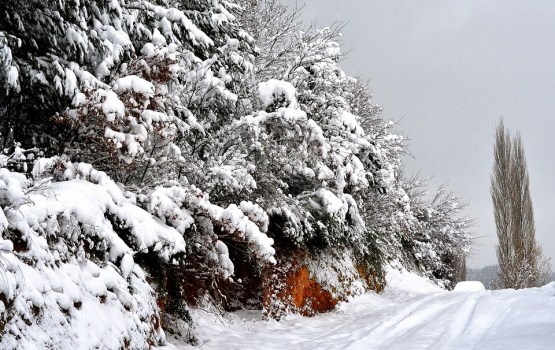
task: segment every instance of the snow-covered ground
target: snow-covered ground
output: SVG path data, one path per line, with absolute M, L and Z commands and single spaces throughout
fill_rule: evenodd
M 310 318 L 293 316 L 281 321 L 261 321 L 259 312 L 241 312 L 219 316 L 196 310 L 194 315 L 203 349 L 377 349 L 555 349 L 555 282 L 541 288 L 518 290 L 447 292 L 412 274 L 390 270 L 388 274 L 389 285 L 381 295 L 371 294 L 361 296 L 339 306 L 337 311 Z M 194 349 L 193 346 L 175 343 L 161 348 L 165 350 Z

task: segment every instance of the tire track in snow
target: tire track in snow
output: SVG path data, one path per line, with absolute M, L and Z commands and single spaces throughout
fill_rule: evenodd
M 447 346 L 462 333 L 469 322 L 476 305 L 476 300 L 468 298 L 469 294 L 451 294 L 451 293 L 442 298 L 446 300 L 435 300 L 442 305 L 437 306 L 437 312 L 432 316 L 416 324 L 402 335 L 397 337 L 391 341 L 385 349 L 422 349 L 426 348 L 435 349 L 441 349 Z
M 478 303 L 483 296 L 482 294 L 471 294 L 465 293 L 466 297 L 462 305 L 457 304 L 449 309 L 449 315 L 454 315 L 450 321 L 445 323 L 446 328 L 436 340 L 436 341 L 429 345 L 428 348 L 435 349 L 442 349 L 465 348 L 461 343 L 461 336 L 467 332 L 469 327 L 476 312 Z
M 479 299 L 484 296 L 477 294 L 479 295 L 472 295 L 468 296 L 468 298 L 455 314 L 456 316 L 453 322 L 449 327 L 447 334 L 450 338 L 456 338 L 464 334 L 468 327 L 475 313 L 478 302 Z
M 503 303 L 495 302 L 489 298 L 484 303 L 495 304 L 495 308 L 489 307 L 485 307 L 481 308 L 489 311 L 483 315 L 478 315 L 472 319 L 473 325 L 476 324 L 476 326 L 469 326 L 469 333 L 470 339 L 475 339 L 475 342 L 468 348 L 477 349 L 481 349 L 480 344 L 482 340 L 489 338 L 491 334 L 498 331 L 500 327 L 506 320 L 513 310 L 512 306 L 518 301 L 518 297 L 512 297 L 508 299 L 503 299 Z M 473 330 L 482 330 L 482 332 L 473 332 Z M 487 322 L 483 322 L 484 319 Z
M 301 343 L 295 343 L 294 345 L 299 346 L 299 349 L 304 349 L 306 344 L 306 349 L 321 348 L 329 348 L 331 339 L 337 344 L 343 344 L 337 348 L 350 349 L 351 343 L 357 339 L 367 338 L 370 333 L 374 333 L 379 329 L 385 328 L 392 329 L 428 304 L 432 301 L 445 293 L 439 294 L 435 294 L 429 295 L 423 298 L 420 296 L 397 305 L 393 308 L 386 308 L 379 310 L 387 320 L 378 325 L 373 320 L 363 316 L 355 319 L 349 319 L 344 323 L 337 327 L 332 328 L 323 333 L 318 334 L 317 339 L 306 340 Z M 353 337 L 356 333 L 357 337 Z
M 441 316 L 429 323 L 424 321 L 403 338 L 399 338 L 389 349 L 420 349 L 424 348 L 433 349 L 483 349 L 480 343 L 482 339 L 487 339 L 499 329 L 512 312 L 512 305 L 517 302 L 517 298 L 495 298 L 489 293 L 476 293 L 472 294 L 464 293 L 459 299 L 462 303 L 456 302 L 444 309 Z M 432 334 L 434 331 L 438 334 L 426 340 L 422 339 L 423 329 Z M 416 345 L 412 347 L 408 344 L 411 340 Z
M 422 329 L 429 328 L 429 324 L 451 309 L 456 309 L 460 307 L 459 305 L 466 297 L 463 295 L 456 295 L 448 293 L 443 293 L 432 295 L 407 304 L 402 305 L 395 310 L 398 312 L 378 326 L 372 329 L 366 329 L 363 336 L 356 340 L 350 342 L 344 349 L 393 349 L 398 348 L 407 349 L 406 340 L 410 341 L 411 336 L 419 333 Z M 424 348 L 429 344 L 424 344 L 422 340 L 413 348 Z M 402 343 L 405 344 L 401 347 L 396 347 Z M 434 339 L 429 343 L 434 344 Z

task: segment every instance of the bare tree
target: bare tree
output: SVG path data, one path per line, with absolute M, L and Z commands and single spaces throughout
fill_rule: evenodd
M 491 193 L 494 206 L 494 212 L 497 234 L 499 242 L 496 250 L 499 266 L 499 288 L 525 288 L 538 286 L 549 269 L 549 263 L 544 259 L 542 250 L 535 238 L 535 228 L 533 208 L 529 187 L 529 179 L 525 154 L 521 139 L 518 133 L 512 138 L 501 120 L 497 129 L 494 150 L 494 160 L 493 175 L 491 179 Z

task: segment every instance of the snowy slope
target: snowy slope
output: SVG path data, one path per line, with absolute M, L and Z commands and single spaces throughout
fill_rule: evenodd
M 335 312 L 310 318 L 294 316 L 280 322 L 272 321 L 261 321 L 258 313 L 244 312 L 223 316 L 214 316 L 201 311 L 195 313 L 203 349 L 431 349 L 552 349 L 555 343 L 555 282 L 541 288 L 476 292 L 446 292 L 411 274 L 389 270 L 389 285 L 382 295 L 367 294 L 342 305 Z M 189 349 L 194 347 L 176 344 L 167 346 L 163 349 Z

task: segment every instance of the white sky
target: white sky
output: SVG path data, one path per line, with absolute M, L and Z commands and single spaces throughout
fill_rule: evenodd
M 473 253 L 468 262 L 469 267 L 479 267 L 496 263 L 495 251 L 496 237 L 489 187 L 493 156 L 493 143 L 495 127 L 500 116 L 504 117 L 506 126 L 512 131 L 521 133 L 528 160 L 538 239 L 548 257 L 555 261 L 555 161 L 555 136 L 553 130 L 555 111 L 555 2 L 546 0 L 525 1 L 501 0 L 304 0 L 303 19 L 307 22 L 316 22 L 320 26 L 327 26 L 336 21 L 348 22 L 343 31 L 343 51 L 351 51 L 342 66 L 348 74 L 369 77 L 375 102 L 385 107 L 385 117 L 400 122 L 398 128 L 411 139 L 409 147 L 414 158 L 406 158 L 407 173 L 418 172 L 425 176 L 433 176 L 433 187 L 447 182 L 449 188 L 470 202 L 468 214 L 475 219 L 474 233 L 477 238 Z M 288 5 L 293 6 L 296 0 L 281 0 Z

